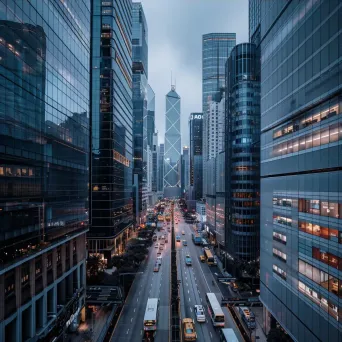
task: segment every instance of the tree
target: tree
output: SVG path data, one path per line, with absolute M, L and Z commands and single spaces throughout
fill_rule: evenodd
M 267 342 L 291 342 L 292 340 L 289 336 L 280 329 L 278 328 L 272 328 L 269 332 L 267 336 Z
M 87 259 L 87 282 L 90 284 L 99 284 L 103 281 L 104 275 L 104 265 L 100 257 L 97 256 L 93 256 Z

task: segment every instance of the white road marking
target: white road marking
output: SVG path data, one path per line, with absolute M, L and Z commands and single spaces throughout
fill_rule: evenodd
M 131 323 L 133 320 L 133 318 L 131 318 Z
M 130 329 L 128 329 L 126 333 L 127 334 L 128 334 Z
M 200 298 L 200 299 L 202 303 L 202 298 Z
M 137 303 L 139 299 L 140 298 L 137 298 Z
M 191 312 L 192 312 L 192 308 L 190 307 Z
M 212 333 L 210 331 L 210 335 L 212 339 Z
M 188 292 L 189 294 L 189 289 Z
M 134 313 L 136 310 L 136 308 L 134 308 Z

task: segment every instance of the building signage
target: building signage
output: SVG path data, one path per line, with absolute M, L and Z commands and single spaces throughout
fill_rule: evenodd
M 202 120 L 203 119 L 203 115 L 199 114 L 193 115 L 195 114 L 191 115 L 191 120 L 197 119 Z

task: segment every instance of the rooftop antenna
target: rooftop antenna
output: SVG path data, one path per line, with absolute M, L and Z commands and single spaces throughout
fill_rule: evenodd
M 175 85 L 173 85 L 172 78 L 172 69 L 171 71 L 171 90 L 174 91 L 175 89 Z

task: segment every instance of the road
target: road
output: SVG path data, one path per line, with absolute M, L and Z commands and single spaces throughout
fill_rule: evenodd
M 206 293 L 211 292 L 215 293 L 220 303 L 222 294 L 216 282 L 208 265 L 200 262 L 199 257 L 202 253 L 202 247 L 195 245 L 192 241 L 192 230 L 189 224 L 185 223 L 181 214 L 179 212 L 178 216 L 180 219 L 179 223 L 175 225 L 175 236 L 180 235 L 182 240 L 187 240 L 187 246 L 183 246 L 182 242 L 176 242 L 178 270 L 178 276 L 181 281 L 180 287 L 181 307 L 181 318 L 188 317 L 193 318 L 195 322 L 197 335 L 197 341 L 219 341 L 219 337 L 216 330 L 213 326 L 207 311 L 205 297 Z M 244 341 L 231 315 L 225 306 L 222 309 L 225 315 L 225 328 L 233 328 L 240 342 Z M 206 314 L 206 323 L 197 323 L 194 311 L 194 304 L 200 304 L 204 305 Z M 185 266 L 185 255 L 190 254 L 192 261 L 192 266 Z M 185 235 L 181 235 L 184 230 Z
M 169 310 L 170 288 L 171 241 L 169 233 L 168 243 L 165 244 L 164 249 L 161 253 L 163 260 L 159 272 L 153 272 L 154 265 L 157 257 L 157 251 L 159 250 L 152 245 L 150 249 L 143 273 L 137 274 L 130 290 L 116 327 L 113 335 L 111 341 L 130 342 L 141 342 L 143 335 L 143 321 L 148 298 L 159 298 L 159 313 L 157 327 L 157 332 L 155 338 L 155 342 L 165 342 L 169 340 Z M 167 234 L 167 229 L 157 233 L 159 235 Z

